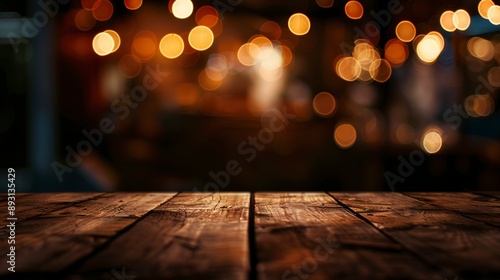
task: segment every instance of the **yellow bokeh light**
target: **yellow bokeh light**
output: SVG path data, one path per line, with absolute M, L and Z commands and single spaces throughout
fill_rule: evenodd
M 426 133 L 422 139 L 422 146 L 428 153 L 432 154 L 436 153 L 441 149 L 442 145 L 442 138 L 440 134 L 438 132 L 434 131 L 430 131 Z
M 475 117 L 483 117 L 491 115 L 494 112 L 495 106 L 494 102 L 490 95 L 486 94 L 475 94 L 477 95 L 472 95 L 466 98 L 464 107 L 466 111 L 470 116 Z
M 488 81 L 490 84 L 491 85 L 495 87 L 500 87 L 500 67 L 492 67 L 488 72 Z
M 114 46 L 111 52 L 114 52 L 120 47 L 121 43 L 121 39 L 119 35 L 116 31 L 112 30 L 105 30 L 107 31 L 103 31 L 108 34 L 112 37 L 114 44 Z
M 256 56 L 257 58 L 260 51 L 260 48 L 256 45 L 252 43 L 246 43 L 241 46 L 238 51 L 237 54 L 238 59 L 240 63 L 246 66 L 251 66 L 256 64 Z
M 363 16 L 364 10 L 363 6 L 360 2 L 356 1 L 350 1 L 346 3 L 345 8 L 345 12 L 348 17 L 352 19 L 359 19 Z
M 362 69 L 359 62 L 354 58 L 352 57 L 344 57 L 339 60 L 336 65 L 335 69 L 338 76 L 343 79 L 347 81 L 353 81 L 359 78 Z
M 143 2 L 142 0 L 124 0 L 125 7 L 130 10 L 136 10 L 140 8 L 142 6 Z
M 157 39 L 155 35 L 150 31 L 140 31 L 134 38 L 132 44 L 131 51 L 134 56 L 142 61 L 147 61 L 151 59 L 155 55 L 156 51 L 157 43 Z
M 488 11 L 490 7 L 495 5 L 493 1 L 489 0 L 481 0 L 478 4 L 478 11 L 481 17 L 485 18 L 483 19 L 488 19 Z
M 340 125 L 335 129 L 334 136 L 335 141 L 338 146 L 345 149 L 350 147 L 355 143 L 357 136 L 357 134 L 355 128 L 350 124 L 345 123 Z
M 184 19 L 189 17 L 193 12 L 194 6 L 191 0 L 175 0 L 175 1 L 172 6 L 172 13 L 176 18 L 180 19 Z
M 221 85 L 223 81 L 223 79 L 218 80 L 214 80 L 209 77 L 211 76 L 208 76 L 206 71 L 205 69 L 199 74 L 198 79 L 199 85 L 204 89 L 208 91 L 213 91 L 219 88 Z
M 471 21 L 469 13 L 466 10 L 460 9 L 456 11 L 455 12 L 453 16 L 453 22 L 457 30 L 464 31 L 469 28 Z
M 108 55 L 113 52 L 113 50 L 115 47 L 115 43 L 113 37 L 109 34 L 105 32 L 102 32 L 97 34 L 94 38 L 92 43 L 95 53 L 99 55 L 100 56 L 104 56 Z
M 179 57 L 182 53 L 184 49 L 184 43 L 180 35 L 173 33 L 171 33 L 166 35 L 161 39 L 159 47 L 161 54 L 167 58 L 173 59 Z
M 495 54 L 495 49 L 491 41 L 487 40 L 477 37 L 473 37 L 468 41 L 467 46 L 468 51 L 475 57 L 480 59 L 484 61 L 489 61 L 493 59 Z
M 490 22 L 495 25 L 499 25 L 500 23 L 500 6 L 496 5 L 492 5 L 488 10 L 488 11 L 487 15 Z
M 327 92 L 321 92 L 314 97 L 313 102 L 313 106 L 314 110 L 319 116 L 324 117 L 329 117 L 333 114 L 336 107 L 336 101 L 334 97 L 334 96 Z
M 421 61 L 428 63 L 433 63 L 437 59 L 444 48 L 444 40 L 439 33 L 435 32 L 431 32 L 422 38 L 418 44 L 416 48 L 417 54 Z
M 201 51 L 207 50 L 207 49 L 211 47 L 214 41 L 214 35 L 211 30 L 211 29 L 205 26 L 195 26 L 190 32 L 188 36 L 188 40 L 191 47 L 196 50 Z
M 396 35 L 398 39 L 404 42 L 411 42 L 414 38 L 416 34 L 416 29 L 413 23 L 409 22 L 411 21 L 401 21 L 396 27 Z
M 382 83 L 387 81 L 390 77 L 392 73 L 392 69 L 390 64 L 387 60 L 383 59 L 378 59 L 371 63 L 371 64 L 369 69 L 370 77 L 374 80 Z
M 290 31 L 294 34 L 300 36 L 307 34 L 309 32 L 311 24 L 309 18 L 304 14 L 300 13 L 296 13 L 291 16 L 288 21 L 288 26 Z
M 454 17 L 455 13 L 452 11 L 444 11 L 440 18 L 440 22 L 441 26 L 444 30 L 448 32 L 452 32 L 456 30 L 456 27 L 454 23 Z
M 291 62 L 293 58 L 293 54 L 290 48 L 284 45 L 282 45 L 276 47 L 279 52 L 281 53 L 282 57 L 282 67 L 284 67 L 288 66 Z

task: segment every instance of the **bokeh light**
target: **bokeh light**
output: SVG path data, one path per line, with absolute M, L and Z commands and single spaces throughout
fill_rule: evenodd
M 143 1 L 141 0 L 124 0 L 125 7 L 130 10 L 135 10 L 139 9 L 142 5 Z
M 476 94 L 469 96 L 465 99 L 465 103 L 464 107 L 466 111 L 470 116 L 475 117 L 485 117 L 490 115 L 494 112 L 495 108 L 495 104 L 492 98 L 489 94 Z
M 184 43 L 180 35 L 173 33 L 171 33 L 166 35 L 161 39 L 159 47 L 161 54 L 167 58 L 173 59 L 179 57 L 182 53 L 184 50 Z
M 313 108 L 316 114 L 322 117 L 329 117 L 333 114 L 336 107 L 336 101 L 334 97 L 334 96 L 327 92 L 321 92 L 314 97 L 313 102 Z
M 495 5 L 493 1 L 489 0 L 481 0 L 478 4 L 478 11 L 481 17 L 485 18 L 483 19 L 488 19 L 488 11 L 490 7 Z
M 500 87 L 500 67 L 492 67 L 488 72 L 488 76 L 487 78 L 489 83 L 494 87 Z
M 261 34 L 262 34 L 271 40 L 276 40 L 280 39 L 282 31 L 280 25 L 277 23 L 273 21 L 267 21 L 261 25 L 260 30 Z
M 307 34 L 309 32 L 311 24 L 309 19 L 305 14 L 299 13 L 298 13 L 291 15 L 288 21 L 288 26 L 290 31 L 294 34 L 300 36 Z
M 193 12 L 194 6 L 191 0 L 175 0 L 172 6 L 172 13 L 176 18 L 181 19 L 185 19 L 189 17 Z
M 471 55 L 484 61 L 491 61 L 494 57 L 495 53 L 495 49 L 492 43 L 488 40 L 478 37 L 473 37 L 468 41 L 467 45 L 467 49 Z
M 75 16 L 75 25 L 79 30 L 84 31 L 88 31 L 92 29 L 95 25 L 96 21 L 92 13 L 93 12 L 88 11 L 84 9 L 80 9 Z
M 444 48 L 444 40 L 439 33 L 435 32 L 431 32 L 424 36 L 417 45 L 416 50 L 417 54 L 421 61 L 429 64 L 434 63 L 441 53 Z
M 436 153 L 441 149 L 442 145 L 442 138 L 440 134 L 437 132 L 432 130 L 425 133 L 423 138 L 422 139 L 422 146 L 428 153 L 432 154 Z
M 454 14 L 456 14 L 452 11 L 446 11 L 444 12 L 443 12 L 440 18 L 440 24 L 443 29 L 448 32 L 452 32 L 456 30 L 456 27 L 454 23 Z
M 495 25 L 500 25 L 500 6 L 496 5 L 492 5 L 488 10 L 488 11 L 487 15 L 490 22 Z
M 157 46 L 157 40 L 155 34 L 150 31 L 140 31 L 134 38 L 132 44 L 131 51 L 134 56 L 142 61 L 147 61 L 151 59 L 155 55 Z
M 214 35 L 210 28 L 209 28 L 205 26 L 195 26 L 190 32 L 188 38 L 189 43 L 192 48 L 199 51 L 203 51 L 206 50 L 211 47 L 214 41 Z
M 112 3 L 108 0 L 97 0 L 94 4 L 92 8 L 92 13 L 95 19 L 99 21 L 105 21 L 109 19 L 110 19 L 113 14 L 114 8 Z
M 246 66 L 251 66 L 256 64 L 256 59 L 255 59 L 258 55 L 260 51 L 260 48 L 256 45 L 252 43 L 244 43 L 239 49 L 237 53 L 237 57 L 240 63 Z
M 140 60 L 134 57 L 133 55 L 127 54 L 121 58 L 118 65 L 119 65 L 119 70 L 121 75 L 126 78 L 132 78 L 138 76 L 142 68 L 142 64 Z
M 334 135 L 334 139 L 337 145 L 342 148 L 345 149 L 350 147 L 355 143 L 357 136 L 356 130 L 355 129 L 351 124 L 345 123 L 344 124 L 338 125 L 335 130 Z
M 376 81 L 381 83 L 385 82 L 390 78 L 392 73 L 392 69 L 390 64 L 387 60 L 383 59 L 377 59 L 370 64 L 369 72 L 372 79 Z
M 458 9 L 453 15 L 453 22 L 457 30 L 464 31 L 468 29 L 470 25 L 471 21 L 469 13 L 465 10 L 461 9 Z
M 384 57 L 390 62 L 393 67 L 399 67 L 405 62 L 409 55 L 409 51 L 407 45 L 401 41 L 397 39 L 392 39 L 387 42 L 387 43 L 385 47 L 385 52 Z
M 216 9 L 214 7 L 210 6 L 201 6 L 197 11 L 195 15 L 195 20 L 198 25 L 204 25 L 208 27 L 212 27 L 216 24 L 219 19 L 218 13 Z
M 361 3 L 357 1 L 350 1 L 346 3 L 345 8 L 345 12 L 347 16 L 351 19 L 359 19 L 363 16 L 364 10 L 364 9 Z
M 223 79 L 217 80 L 211 79 L 207 74 L 207 73 L 205 69 L 201 71 L 198 77 L 198 81 L 200 86 L 204 89 L 208 91 L 213 91 L 219 88 L 221 85 L 223 81 Z
M 112 30 L 105 30 L 107 31 L 103 31 L 108 34 L 112 37 L 113 41 L 113 48 L 111 52 L 114 52 L 120 47 L 121 43 L 121 39 L 119 35 L 116 31 Z
M 351 57 L 342 57 L 336 64 L 335 70 L 336 70 L 337 75 L 341 78 L 346 81 L 353 81 L 357 79 L 360 75 L 362 69 L 360 64 L 355 58 Z
M 108 55 L 112 52 L 115 47 L 115 43 L 112 36 L 109 33 L 103 32 L 96 34 L 94 38 L 92 43 L 95 53 L 99 55 L 100 56 L 104 56 Z
M 329 8 L 333 6 L 334 0 L 316 0 L 317 5 L 323 8 Z
M 409 21 L 404 20 L 406 21 L 401 21 L 396 27 L 395 31 L 398 38 L 400 40 L 404 42 L 411 42 L 414 38 L 416 34 L 416 29 L 414 25 Z

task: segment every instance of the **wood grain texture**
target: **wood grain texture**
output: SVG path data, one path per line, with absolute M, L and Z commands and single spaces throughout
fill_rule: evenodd
M 500 229 L 463 217 L 445 209 L 433 206 L 398 193 L 332 193 L 332 196 L 348 207 L 354 209 L 364 209 L 360 215 L 389 236 L 428 262 L 436 265 L 444 269 L 450 270 L 461 279 L 500 279 Z M 373 201 L 384 201 L 384 207 L 374 205 Z
M 398 244 L 388 239 L 374 227 L 359 219 L 339 205 L 327 193 L 255 193 L 255 228 L 257 260 L 257 271 L 258 279 L 288 279 L 292 280 L 305 279 L 444 279 L 446 272 L 437 270 L 419 260 L 407 252 Z
M 115 240 L 83 264 L 78 271 L 78 275 L 82 275 L 85 279 L 110 279 L 110 270 L 126 268 L 127 274 L 142 279 L 246 279 L 249 272 L 248 220 L 250 197 L 250 193 L 182 193 L 175 197 L 167 203 L 153 210 L 130 229 Z
M 442 193 L 438 192 L 424 193 L 403 193 L 406 195 L 439 207 L 453 211 L 461 215 L 496 226 L 500 226 L 500 199 L 467 193 Z
M 152 209 L 174 196 L 174 193 L 156 194 L 130 194 L 108 193 L 82 203 L 78 203 L 60 210 L 40 215 L 34 219 L 30 219 L 16 223 L 16 249 L 17 260 L 16 270 L 20 273 L 35 272 L 58 272 L 85 256 L 91 253 L 98 247 Z M 64 200 L 82 201 L 77 198 L 78 194 L 62 194 L 55 197 L 42 196 L 48 200 L 47 205 Z M 7 245 L 2 241 L 0 261 L 0 275 L 6 272 L 6 261 Z M 2 240 L 7 237 L 7 229 L 0 229 Z M 87 194 L 82 197 L 88 198 Z

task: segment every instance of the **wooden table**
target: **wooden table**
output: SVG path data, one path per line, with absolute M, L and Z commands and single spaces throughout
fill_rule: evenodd
M 0 200 L 2 208 L 0 276 L 6 279 L 285 279 L 293 280 L 322 279 L 500 279 L 500 192 L 487 193 L 72 193 L 16 194 L 16 273 L 7 271 L 8 235 L 6 206 L 7 196 L 2 193 Z

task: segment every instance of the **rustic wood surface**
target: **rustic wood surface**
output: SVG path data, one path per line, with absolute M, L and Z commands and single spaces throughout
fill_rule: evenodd
M 4 222 L 0 226 L 0 278 L 5 279 L 248 279 L 287 279 L 292 280 L 315 279 L 500 279 L 500 193 L 293 193 L 278 192 L 270 193 L 92 193 L 16 194 L 16 273 L 9 272 L 7 261 L 9 231 L 6 211 L 2 210 L 0 216 Z M 6 194 L 0 194 L 0 204 L 7 208 Z

